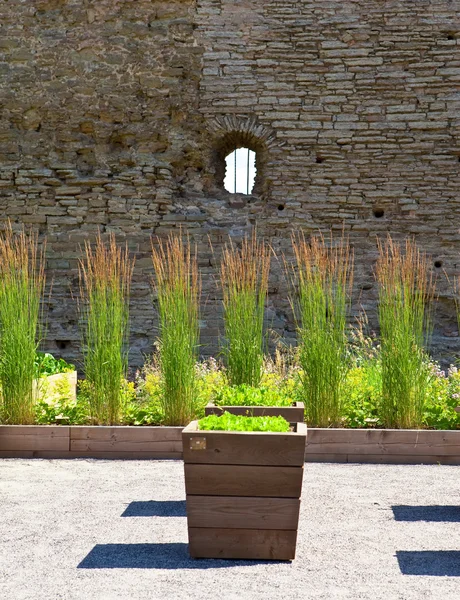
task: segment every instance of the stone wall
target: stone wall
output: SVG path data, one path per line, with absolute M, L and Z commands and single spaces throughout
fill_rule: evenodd
M 271 241 L 277 255 L 290 254 L 290 231 L 346 230 L 354 247 L 356 270 L 354 313 L 364 308 L 375 328 L 376 289 L 373 278 L 377 237 L 390 232 L 398 239 L 411 234 L 430 255 L 439 288 L 435 342 L 436 355 L 447 362 L 458 348 L 453 299 L 443 271 L 452 279 L 460 270 L 460 144 L 459 139 L 460 19 L 455 2 L 447 0 L 380 1 L 376 0 L 171 0 L 167 2 L 144 0 L 14 0 L 0 4 L 0 107 L 0 219 L 33 226 L 47 239 L 48 272 L 54 288 L 49 304 L 48 349 L 72 359 L 78 358 L 80 348 L 75 299 L 78 289 L 77 264 L 80 245 L 101 229 L 127 241 L 137 259 L 133 296 L 132 365 L 137 365 L 152 348 L 156 321 L 149 292 L 151 235 L 163 236 L 180 225 L 197 242 L 204 281 L 203 353 L 215 352 L 221 321 L 215 274 L 220 248 L 230 234 L 236 241 L 255 227 Z M 258 173 L 253 196 L 232 195 L 223 190 L 224 156 L 240 143 L 256 151 Z M 293 341 L 294 335 L 281 263 L 274 260 L 267 318 L 274 331 Z

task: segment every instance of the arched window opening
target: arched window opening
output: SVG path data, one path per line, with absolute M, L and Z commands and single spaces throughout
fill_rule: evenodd
M 252 193 L 256 175 L 256 153 L 248 148 L 238 148 L 226 156 L 226 169 L 224 183 L 224 188 L 231 193 L 240 193 L 248 195 Z

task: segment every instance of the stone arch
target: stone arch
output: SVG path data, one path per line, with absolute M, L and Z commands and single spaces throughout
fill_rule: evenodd
M 248 148 L 256 153 L 256 176 L 252 194 L 261 196 L 267 192 L 267 180 L 265 176 L 265 169 L 271 148 L 277 145 L 276 135 L 272 130 L 260 124 L 254 116 L 246 119 L 233 115 L 214 119 L 209 125 L 209 130 L 212 136 L 211 166 L 215 176 L 214 180 L 215 186 L 224 191 L 223 183 L 225 175 L 225 157 L 238 148 Z

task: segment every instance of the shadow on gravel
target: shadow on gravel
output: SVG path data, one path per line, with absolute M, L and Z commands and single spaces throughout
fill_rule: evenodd
M 257 564 L 287 564 L 279 561 L 197 559 L 191 559 L 188 553 L 188 543 L 146 543 L 144 544 L 97 544 L 78 566 L 79 569 L 110 569 L 119 568 L 142 569 L 197 569 L 228 568 L 240 566 L 249 566 Z
M 397 551 L 396 554 L 398 560 L 401 573 L 405 575 L 447 576 L 460 577 L 460 551 Z
M 413 522 L 418 521 L 441 522 L 460 522 L 460 506 L 446 505 L 418 506 L 394 505 L 392 508 L 394 515 L 395 521 L 404 521 Z
M 151 517 L 155 516 L 164 517 L 186 517 L 186 504 L 185 500 L 181 501 L 155 501 L 134 501 L 129 504 L 121 516 L 124 517 Z

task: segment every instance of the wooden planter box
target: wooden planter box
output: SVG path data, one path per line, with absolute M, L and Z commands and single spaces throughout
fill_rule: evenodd
M 185 476 L 189 553 L 195 558 L 293 560 L 295 553 L 307 431 L 305 423 L 296 423 L 294 433 L 199 431 L 195 420 L 182 431 Z
M 213 402 L 209 402 L 205 408 L 205 415 L 207 416 L 213 414 L 220 415 L 224 412 L 228 412 L 235 415 L 264 416 L 281 416 L 291 423 L 300 423 L 304 421 L 304 403 L 300 402 L 295 402 L 290 406 L 286 407 L 266 406 L 216 406 Z
M 0 425 L 0 457 L 45 458 L 88 458 L 141 459 L 182 458 L 182 443 L 181 434 L 183 427 L 121 426 L 45 426 Z

